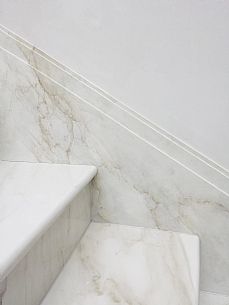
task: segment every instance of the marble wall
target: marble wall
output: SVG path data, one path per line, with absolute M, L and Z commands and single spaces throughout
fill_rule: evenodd
M 21 40 L 2 30 L 0 34 L 0 87 L 1 93 L 0 116 L 0 159 L 10 160 L 50 162 L 97 165 L 98 175 L 94 182 L 93 199 L 94 204 L 93 209 L 94 220 L 116 223 L 143 226 L 183 232 L 190 232 L 200 235 L 202 252 L 201 265 L 201 288 L 205 290 L 229 295 L 229 174 L 224 170 L 176 140 L 156 126 L 144 120 L 87 82 L 83 78 L 62 66 Z

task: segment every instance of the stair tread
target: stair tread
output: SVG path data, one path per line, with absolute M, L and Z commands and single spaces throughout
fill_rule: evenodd
M 198 236 L 164 231 L 147 228 L 135 227 L 123 225 L 91 223 L 87 231 L 42 303 L 42 305 L 113 305 L 117 304 L 126 305 L 169 305 L 197 305 L 199 292 L 199 241 Z
M 70 202 L 90 181 L 96 173 L 95 166 L 36 163 L 14 162 L 0 161 L 0 241 L 1 245 L 0 258 L 0 281 L 4 279 L 25 254 L 27 253 L 33 244 L 53 222 Z

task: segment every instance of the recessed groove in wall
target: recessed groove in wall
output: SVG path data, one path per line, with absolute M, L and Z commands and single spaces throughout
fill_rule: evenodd
M 136 133 L 120 122 L 108 114 L 89 102 L 83 98 L 79 95 L 67 88 L 60 83 L 53 79 L 49 76 L 43 72 L 39 70 L 34 66 L 20 57 L 0 46 L 0 49 L 8 54 L 9 54 L 27 66 L 34 70 L 38 73 L 50 80 L 52 82 L 59 86 L 70 94 L 77 98 L 108 118 L 129 132 L 147 144 L 151 147 L 170 159 L 171 160 L 177 164 L 181 166 L 206 183 L 210 185 L 217 190 L 225 195 L 229 197 L 229 192 L 228 192 L 210 181 L 204 177 L 178 160 L 174 158 L 166 152 L 162 150 L 144 138 L 140 135 Z M 227 178 L 227 182 L 229 183 L 229 181 Z
M 33 47 L 27 42 L 11 33 L 3 27 L 0 31 L 0 44 L 3 39 L 5 44 L 7 34 L 7 48 L 0 48 L 37 71 L 57 84 L 101 113 L 133 134 L 146 143 L 200 178 L 228 196 L 229 190 L 229 175 L 227 170 L 196 151 L 160 127 L 144 118 L 124 105 L 114 99 L 106 93 L 95 86 L 76 73 L 51 58 L 43 52 Z M 53 69 L 43 69 L 49 65 L 51 65 Z

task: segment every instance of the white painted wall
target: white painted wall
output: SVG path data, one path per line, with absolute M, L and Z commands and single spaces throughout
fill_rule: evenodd
M 229 169 L 229 1 L 217 0 L 82 0 L 0 0 L 0 22 L 58 60 L 75 70 L 122 102 L 183 140 L 198 150 Z

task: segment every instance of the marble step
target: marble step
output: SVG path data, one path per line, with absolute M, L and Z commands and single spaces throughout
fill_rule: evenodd
M 131 226 L 111 224 L 91 223 L 89 227 L 67 263 L 43 301 L 42 305 L 119 305 L 197 305 L 199 293 L 199 240 L 197 236 Z
M 0 293 L 3 305 L 38 305 L 69 257 L 91 220 L 90 210 L 91 206 L 90 182 L 96 174 L 96 168 L 92 166 L 65 165 L 0 161 L 0 243 L 1 247 L 0 254 Z

